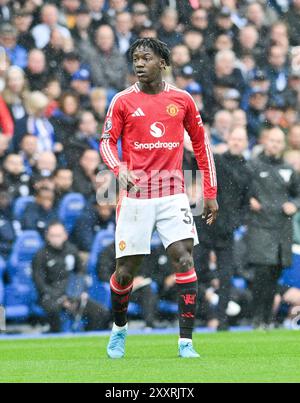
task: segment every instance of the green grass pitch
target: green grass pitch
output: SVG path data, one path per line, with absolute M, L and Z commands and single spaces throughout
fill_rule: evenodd
M 0 340 L 0 382 L 139 382 L 174 382 L 179 383 L 200 382 L 300 382 L 300 334 L 296 331 L 274 331 L 269 333 L 259 332 L 239 333 L 195 334 L 195 346 L 202 355 L 202 359 L 184 360 L 177 358 L 177 337 L 173 335 L 156 336 L 158 335 L 132 336 L 128 337 L 126 358 L 122 360 L 109 360 L 106 356 L 105 350 L 108 337 L 87 337 L 48 339 L 24 340 Z

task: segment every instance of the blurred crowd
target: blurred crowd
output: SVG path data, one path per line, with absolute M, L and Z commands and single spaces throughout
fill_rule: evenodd
M 196 223 L 202 240 L 201 248 L 195 250 L 195 260 L 200 282 L 199 320 L 213 328 L 226 329 L 230 324 L 254 321 L 257 327 L 273 324 L 282 306 L 300 306 L 300 289 L 285 284 L 277 285 L 283 269 L 292 265 L 292 244 L 300 246 L 300 183 L 300 0 L 149 0 L 141 1 L 119 0 L 69 0 L 53 1 L 31 0 L 0 0 L 0 255 L 6 261 L 10 257 L 17 238 L 25 230 L 36 230 L 47 243 L 33 263 L 34 277 L 41 305 L 46 310 L 52 331 L 60 331 L 60 310 L 76 312 L 82 307 L 81 316 L 87 316 L 90 321 L 89 329 L 106 327 L 110 321 L 107 307 L 95 304 L 85 292 L 71 300 L 57 281 L 73 271 L 83 273 L 96 235 L 102 231 L 115 229 L 115 208 L 109 205 L 98 205 L 95 198 L 98 172 L 105 169 L 99 154 L 99 140 L 107 109 L 113 96 L 136 81 L 127 50 L 135 40 L 142 37 L 155 37 L 167 43 L 171 50 L 172 65 L 165 73 L 165 80 L 189 92 L 194 98 L 200 110 L 215 153 L 220 190 L 219 199 L 221 208 L 219 223 L 212 229 L 206 228 L 198 217 Z M 134 298 L 142 307 L 142 315 L 148 327 L 155 327 L 157 299 L 174 302 L 175 279 L 164 251 L 159 245 L 153 255 L 145 260 L 141 274 L 136 280 Z M 85 197 L 86 205 L 70 234 L 59 224 L 58 209 L 64 197 L 71 193 L 79 193 Z M 97 278 L 106 283 L 113 271 L 114 255 L 113 246 L 108 246 L 97 263 Z M 184 169 L 197 169 L 188 135 L 185 144 Z M 13 207 L 17 199 L 34 196 L 19 219 L 13 216 Z M 193 184 L 188 191 L 193 204 Z M 5 284 L 13 280 L 6 276 Z M 151 281 L 157 285 L 155 293 Z

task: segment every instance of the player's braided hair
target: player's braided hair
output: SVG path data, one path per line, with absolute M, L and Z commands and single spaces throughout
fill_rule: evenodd
M 152 50 L 155 54 L 159 56 L 164 60 L 165 60 L 167 66 L 170 66 L 171 62 L 170 54 L 171 54 L 169 49 L 167 45 L 163 42 L 157 39 L 153 38 L 142 38 L 137 40 L 130 46 L 129 53 L 131 59 L 133 58 L 133 54 L 136 49 L 141 47 L 142 48 L 148 48 Z

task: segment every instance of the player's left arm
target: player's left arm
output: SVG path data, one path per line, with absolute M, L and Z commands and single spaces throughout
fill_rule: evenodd
M 210 144 L 209 138 L 205 132 L 204 126 L 202 120 L 201 115 L 192 97 L 187 93 L 187 99 L 186 112 L 184 121 L 184 125 L 191 139 L 194 151 L 195 157 L 197 161 L 198 167 L 203 176 L 204 208 L 203 217 L 207 219 L 207 223 L 210 225 L 214 223 L 217 217 L 218 209 L 219 209 L 217 201 L 217 177 L 214 159 Z

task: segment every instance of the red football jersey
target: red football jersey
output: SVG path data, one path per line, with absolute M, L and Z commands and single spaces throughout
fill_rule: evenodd
M 185 91 L 180 90 L 169 84 L 165 83 L 164 91 L 153 95 L 142 92 L 137 83 L 116 95 L 112 101 L 107 114 L 100 145 L 102 158 L 107 165 L 117 176 L 123 164 L 126 164 L 127 168 L 135 172 L 139 179 L 137 184 L 141 191 L 139 197 L 146 198 L 159 197 L 185 192 L 182 167 L 184 147 L 184 132 L 187 131 L 191 139 L 199 168 L 203 175 L 204 191 L 204 197 L 212 199 L 217 196 L 217 184 L 215 167 L 208 137 L 205 132 L 200 114 L 192 97 Z M 122 140 L 122 163 L 119 159 L 117 145 L 120 135 Z

